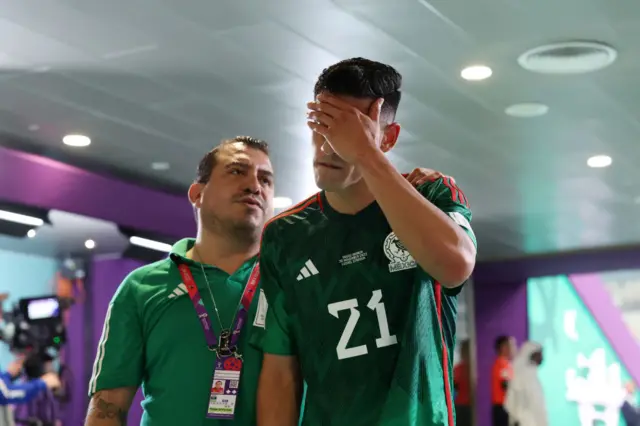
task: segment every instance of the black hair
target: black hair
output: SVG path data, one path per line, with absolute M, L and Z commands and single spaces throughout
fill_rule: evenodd
M 220 150 L 226 146 L 235 143 L 241 143 L 250 148 L 260 150 L 269 156 L 269 150 L 268 143 L 263 140 L 247 136 L 235 136 L 237 137 L 225 140 L 208 152 L 199 162 L 197 169 L 195 182 L 205 184 L 209 182 L 213 169 L 217 163 L 217 156 Z
M 402 75 L 389 65 L 359 57 L 341 61 L 323 70 L 314 87 L 314 97 L 324 91 L 336 95 L 343 95 L 358 98 L 384 99 L 381 113 L 393 121 L 395 117 L 401 98 Z
M 47 353 L 43 351 L 37 351 L 29 354 L 26 358 L 23 365 L 24 372 L 27 377 L 31 380 L 32 379 L 38 378 L 45 374 L 45 364 L 54 360 L 52 356 Z
M 510 338 L 510 336 L 504 335 L 499 335 L 495 340 L 494 346 L 496 352 L 499 352 L 503 346 L 509 342 Z

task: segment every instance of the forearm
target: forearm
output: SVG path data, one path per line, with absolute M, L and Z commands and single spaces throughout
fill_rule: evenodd
M 299 420 L 302 390 L 302 383 L 297 368 L 297 361 L 295 367 L 286 369 L 278 368 L 270 363 L 268 357 L 276 357 L 272 355 L 266 355 L 258 386 L 257 408 L 258 426 L 297 426 Z
M 17 404 L 23 404 L 29 402 L 37 395 L 46 390 L 46 385 L 41 379 L 36 379 L 25 383 L 16 384 L 3 380 L 3 385 L 0 390 L 0 405 Z
M 110 389 L 97 392 L 91 398 L 84 426 L 125 426 L 127 423 L 127 418 L 129 409 L 136 391 L 136 388 L 120 388 L 118 389 Z
M 464 230 L 437 207 L 427 200 L 403 177 L 380 151 L 376 151 L 367 156 L 363 156 L 358 166 L 368 187 L 383 211 L 397 237 L 401 240 L 421 268 L 446 287 L 455 287 L 461 284 L 470 276 L 475 264 L 476 249 L 471 240 Z

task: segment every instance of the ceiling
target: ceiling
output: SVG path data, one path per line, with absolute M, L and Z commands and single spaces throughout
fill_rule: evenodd
M 57 210 L 50 210 L 48 216 L 50 223 L 39 227 L 36 234 L 33 238 L 18 238 L 4 235 L 0 235 L 0 250 L 3 250 L 41 256 L 62 258 L 72 256 L 121 254 L 128 246 L 128 238 L 121 234 L 117 226 L 113 223 Z M 85 246 L 85 242 L 90 239 L 95 242 L 95 248 L 88 250 Z
M 314 80 L 323 68 L 343 58 L 362 56 L 392 64 L 404 75 L 404 97 L 397 117 L 403 128 L 399 144 L 389 156 L 403 172 L 422 165 L 453 175 L 470 199 L 481 259 L 498 259 L 558 251 L 640 243 L 640 227 L 635 223 L 640 210 L 639 162 L 640 64 L 640 4 L 630 0 L 576 0 L 491 0 L 463 1 L 433 0 L 242 0 L 131 0 L 38 0 L 38 4 L 1 0 L 0 38 L 11 41 L 0 47 L 0 100 L 0 130 L 17 137 L 3 142 L 99 170 L 107 170 L 137 181 L 176 190 L 188 186 L 200 156 L 221 139 L 245 133 L 271 142 L 277 175 L 277 195 L 298 200 L 313 192 L 309 135 L 305 125 L 305 103 L 310 99 Z M 590 74 L 563 76 L 533 74 L 520 68 L 515 58 L 536 45 L 568 39 L 594 39 L 616 46 L 620 57 L 610 68 Z M 517 102 L 541 102 L 551 107 L 547 116 L 520 120 L 503 114 L 506 107 Z M 466 82 L 459 77 L 461 67 L 479 62 L 493 67 L 493 78 L 480 82 Z M 91 136 L 94 144 L 81 150 L 61 146 L 61 136 L 75 131 Z M 614 158 L 612 167 L 592 170 L 585 165 L 587 157 L 604 153 Z M 157 172 L 149 166 L 153 161 L 170 162 L 171 169 Z

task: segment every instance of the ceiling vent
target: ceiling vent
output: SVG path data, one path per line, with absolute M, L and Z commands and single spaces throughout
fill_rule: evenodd
M 570 41 L 544 45 L 531 49 L 519 56 L 518 61 L 521 67 L 532 72 L 547 74 L 578 74 L 591 72 L 602 69 L 612 64 L 617 59 L 617 51 L 610 46 L 598 42 L 578 41 Z

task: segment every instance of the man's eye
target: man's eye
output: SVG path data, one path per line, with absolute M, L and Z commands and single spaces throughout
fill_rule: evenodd
M 264 185 L 270 186 L 272 185 L 272 181 L 270 179 L 266 178 L 265 178 L 262 180 Z
M 237 169 L 231 169 L 230 172 L 232 174 L 241 174 L 241 170 Z

